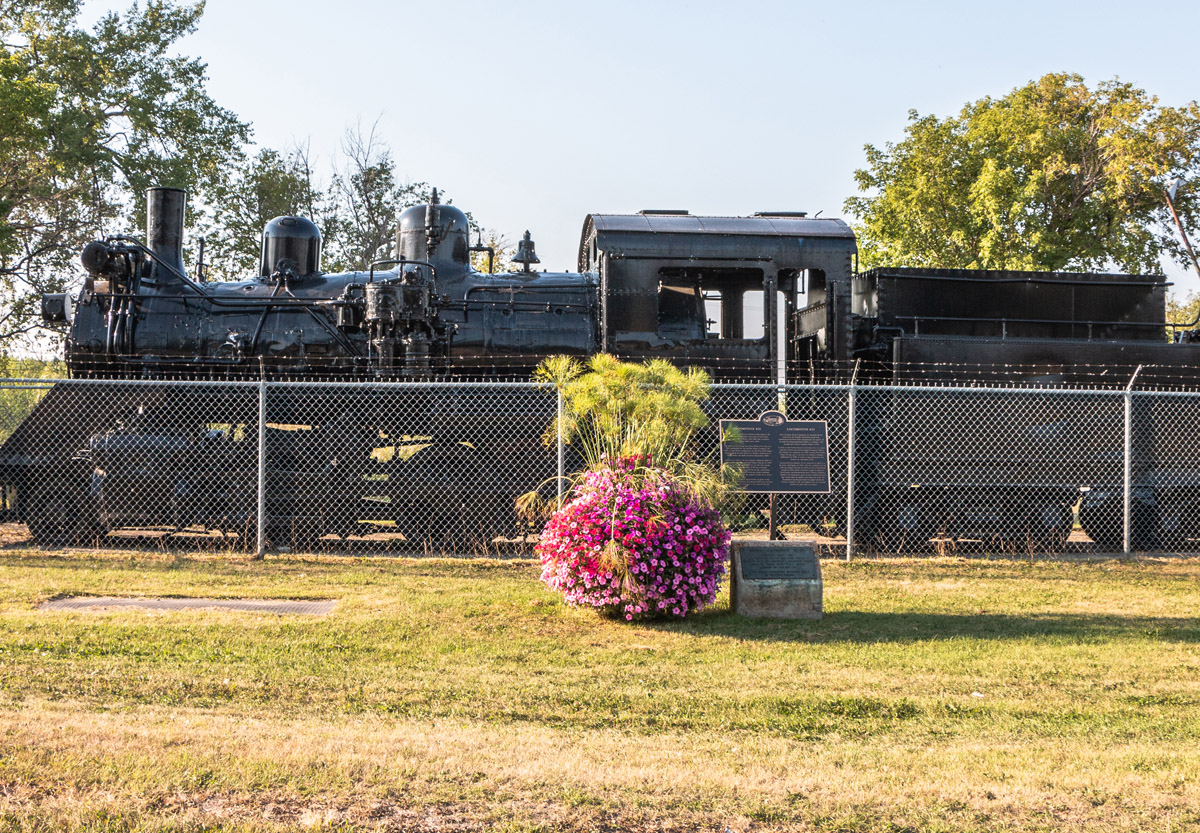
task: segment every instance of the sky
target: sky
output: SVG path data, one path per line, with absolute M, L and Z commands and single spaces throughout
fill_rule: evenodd
M 646 208 L 688 209 L 695 214 L 745 214 L 763 210 L 803 210 L 841 217 L 843 200 L 855 193 L 853 171 L 865 164 L 863 146 L 901 140 L 910 109 L 946 117 L 984 95 L 999 96 L 1048 72 L 1076 72 L 1090 84 L 1117 76 L 1158 96 L 1162 104 L 1181 105 L 1200 96 L 1200 64 L 1193 45 L 1200 28 L 1200 4 L 1193 3 L 921 2 L 726 2 L 658 0 L 588 2 L 410 2 L 406 0 L 208 0 L 198 31 L 178 44 L 181 52 L 207 61 L 210 95 L 253 125 L 255 142 L 273 148 L 308 145 L 318 171 L 328 175 L 347 128 L 372 129 L 391 147 L 401 179 L 433 183 L 483 224 L 515 240 L 530 229 L 544 268 L 573 271 L 581 226 L 588 213 L 630 213 Z M 1174 268 L 1167 271 L 1184 291 L 1200 290 L 1197 276 Z M 85 19 L 129 3 L 90 0 Z

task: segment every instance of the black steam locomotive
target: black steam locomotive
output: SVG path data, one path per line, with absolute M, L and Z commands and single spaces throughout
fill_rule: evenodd
M 72 377 L 111 385 L 98 406 L 93 391 L 57 385 L 0 450 L 0 475 L 8 485 L 13 513 L 43 541 L 78 540 L 121 525 L 236 527 L 256 477 L 241 435 L 255 421 L 254 402 L 214 383 L 149 395 L 126 380 L 423 380 L 457 378 L 523 378 L 546 355 L 608 353 L 634 360 L 654 357 L 705 368 L 718 380 L 978 383 L 1001 365 L 1019 381 L 1040 384 L 1095 383 L 1097 367 L 1122 384 L 1139 364 L 1149 377 L 1195 378 L 1200 367 L 1200 344 L 1168 344 L 1164 335 L 1166 282 L 1159 276 L 895 269 L 856 273 L 854 232 L 840 220 L 811 218 L 800 212 L 763 212 L 750 217 L 702 217 L 675 210 L 586 217 L 576 273 L 536 272 L 537 258 L 527 232 L 515 259 L 522 271 L 500 274 L 473 269 L 467 215 L 434 201 L 402 212 L 393 257 L 358 273 L 323 274 L 319 229 L 302 217 L 276 217 L 264 230 L 259 274 L 219 284 L 188 276 L 182 257 L 185 193 L 173 188 L 149 190 L 146 243 L 123 237 L 93 242 L 82 252 L 87 278 L 77 296 L 46 295 L 42 312 L 47 321 L 67 322 L 66 361 Z M 485 423 L 458 418 L 453 436 L 436 437 L 433 426 L 446 412 L 438 393 L 415 393 L 404 426 L 382 401 L 373 409 L 330 390 L 318 399 L 281 396 L 267 442 L 273 460 L 283 460 L 269 489 L 271 536 L 276 541 L 360 532 L 366 510 L 336 497 L 361 491 L 364 476 L 392 484 L 375 502 L 408 539 L 427 540 L 461 525 L 469 502 L 485 539 L 507 525 L 512 496 L 453 476 L 488 459 L 525 455 L 544 426 L 542 418 L 505 406 L 504 419 L 528 426 L 504 444 L 488 443 Z M 1017 502 L 1021 527 L 1060 538 L 1081 483 L 1030 483 L 1028 490 L 996 495 L 980 485 L 988 472 L 972 470 L 973 503 L 948 510 L 963 483 L 930 481 L 919 499 L 911 482 L 935 437 L 916 432 L 885 450 L 862 501 L 860 534 L 884 543 L 933 535 L 1016 534 L 996 518 Z M 1093 534 L 1112 544 L 1112 492 L 1095 488 Z M 881 432 L 897 418 L 897 401 L 880 401 L 867 410 L 864 430 Z M 134 501 L 120 484 L 122 471 L 131 485 L 153 476 L 169 500 Z M 380 455 L 380 438 L 420 438 L 411 448 Z M 826 516 L 834 507 L 798 500 L 797 511 Z M 198 471 L 219 469 L 235 473 L 207 483 Z M 1152 493 L 1142 501 L 1153 508 L 1169 500 Z M 971 431 L 958 439 L 970 460 Z M 1143 524 L 1158 529 L 1161 511 Z
M 264 230 L 260 274 L 229 283 L 203 283 L 188 276 L 181 261 L 185 193 L 164 188 L 149 190 L 147 245 L 123 237 L 88 244 L 81 259 L 89 275 L 79 296 L 48 295 L 42 310 L 48 322 L 70 319 L 65 360 L 75 378 L 231 377 L 420 379 L 451 375 L 526 376 L 543 356 L 562 353 L 584 355 L 605 351 L 627 358 L 661 357 L 710 368 L 720 376 L 775 380 L 783 343 L 798 344 L 796 308 L 804 274 L 811 272 L 838 282 L 850 279 L 855 236 L 843 222 L 783 212 L 736 218 L 693 217 L 684 212 L 644 212 L 634 216 L 590 215 L 579 248 L 579 273 L 552 273 L 530 269 L 539 262 L 527 234 L 515 258 L 523 271 L 499 274 L 472 269 L 470 253 L 487 249 L 470 245 L 467 216 L 456 207 L 434 203 L 409 208 L 400 216 L 395 258 L 364 272 L 325 274 L 320 269 L 320 232 L 310 221 L 295 217 L 276 218 Z M 747 338 L 746 295 L 758 295 L 752 334 Z M 787 339 L 780 338 L 777 309 L 786 304 Z

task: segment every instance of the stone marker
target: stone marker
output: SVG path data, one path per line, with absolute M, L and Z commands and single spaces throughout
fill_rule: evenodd
M 734 613 L 748 617 L 790 619 L 821 619 L 823 611 L 823 586 L 815 542 L 790 541 L 734 541 L 732 545 L 731 604 Z

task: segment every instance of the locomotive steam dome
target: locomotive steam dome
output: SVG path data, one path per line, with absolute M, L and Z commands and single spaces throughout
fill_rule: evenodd
M 270 220 L 264 228 L 260 272 L 260 277 L 267 278 L 272 276 L 283 259 L 290 260 L 295 266 L 295 273 L 301 276 L 315 274 L 320 271 L 321 234 L 317 226 L 305 217 L 281 216 Z
M 430 204 L 413 206 L 402 212 L 399 219 L 398 239 L 400 256 L 407 260 L 428 261 L 439 267 L 454 265 L 465 267 L 469 261 L 469 225 L 466 215 L 455 206 L 439 204 L 436 189 Z

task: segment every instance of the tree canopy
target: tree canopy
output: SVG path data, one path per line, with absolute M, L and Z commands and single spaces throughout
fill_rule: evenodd
M 1186 325 L 1200 318 L 1200 294 L 1192 293 L 1185 297 L 1169 297 L 1167 303 L 1167 320 L 1177 324 Z M 1196 329 L 1185 327 L 1183 329 Z
M 59 289 L 75 271 L 70 265 L 83 242 L 105 231 L 123 230 L 141 223 L 145 188 L 158 183 L 203 191 L 214 188 L 243 157 L 243 147 L 251 135 L 248 126 L 213 100 L 205 90 L 205 66 L 200 60 L 171 54 L 171 46 L 194 29 L 204 3 L 176 5 L 168 0 L 150 0 L 121 14 L 108 12 L 88 31 L 77 23 L 82 0 L 0 0 L 0 341 L 34 328 L 38 294 Z
M 845 209 L 857 218 L 861 265 L 1046 270 L 1095 270 L 1115 268 L 1134 273 L 1159 272 L 1163 256 L 1187 265 L 1162 193 L 1168 181 L 1179 175 L 1193 181 L 1200 172 L 1200 108 L 1195 101 L 1181 107 L 1161 106 L 1156 98 L 1126 82 L 1110 80 L 1089 88 L 1078 74 L 1048 74 L 997 99 L 986 97 L 966 105 L 958 115 L 942 118 L 910 111 L 903 141 L 866 147 L 867 167 L 854 173 L 862 195 L 847 199 Z M 1190 233 L 1200 220 L 1200 190 L 1194 185 L 1181 189 L 1175 204 Z
M 37 303 L 42 292 L 60 291 L 78 276 L 76 256 L 86 241 L 112 233 L 137 233 L 144 224 L 144 189 L 158 184 L 189 190 L 189 249 L 200 234 L 206 235 L 208 275 L 219 280 L 240 277 L 256 271 L 263 225 L 274 216 L 298 214 L 312 218 L 323 230 L 326 270 L 357 269 L 391 254 L 398 214 L 407 206 L 428 200 L 432 189 L 425 183 L 399 183 L 391 150 L 373 131 L 349 130 L 326 184 L 319 184 L 306 148 L 249 150 L 250 127 L 207 94 L 205 63 L 176 53 L 177 42 L 196 29 L 204 9 L 203 0 L 135 0 L 125 13 L 107 13 L 89 29 L 78 22 L 83 0 L 0 0 L 0 354 L 20 335 L 41 326 Z M 502 237 L 471 222 L 474 232 L 486 234 L 504 264 L 510 254 Z
M 212 189 L 211 217 L 205 224 L 207 274 L 216 279 L 252 274 L 258 269 L 261 238 L 265 224 L 276 216 L 301 215 L 318 221 L 324 197 L 314 183 L 307 155 L 299 149 L 285 153 L 265 147 L 236 170 L 233 176 L 218 184 Z

